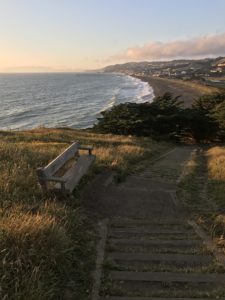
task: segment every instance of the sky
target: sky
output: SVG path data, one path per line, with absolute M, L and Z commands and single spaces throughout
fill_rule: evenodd
M 225 55 L 225 0 L 0 0 L 0 72 L 47 71 L 76 71 L 97 69 L 110 64 L 121 63 L 129 61 L 154 60 L 165 60 L 179 58 L 195 58 Z

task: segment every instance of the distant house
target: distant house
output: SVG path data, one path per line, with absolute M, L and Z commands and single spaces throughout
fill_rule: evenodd
M 219 68 L 225 68 L 225 63 L 220 63 L 216 66 Z
M 217 73 L 218 72 L 217 69 L 212 69 L 211 68 L 210 73 Z
M 222 73 L 224 69 L 225 68 L 219 67 L 218 66 L 216 70 L 218 71 L 216 72 Z

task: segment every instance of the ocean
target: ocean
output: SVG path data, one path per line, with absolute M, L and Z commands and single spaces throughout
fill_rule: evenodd
M 42 126 L 55 128 L 56 127 L 86 128 L 92 126 L 100 115 L 100 112 L 110 108 L 114 105 L 127 102 L 143 103 L 152 101 L 154 97 L 154 93 L 152 87 L 147 83 L 133 77 L 120 74 L 96 73 L 38 73 L 34 74 L 0 74 L 0 130 L 16 130 L 29 129 Z

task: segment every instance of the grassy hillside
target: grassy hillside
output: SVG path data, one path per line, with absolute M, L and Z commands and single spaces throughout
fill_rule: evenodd
M 94 267 L 95 239 L 96 239 L 94 225 L 86 215 L 79 200 L 79 192 L 86 181 L 106 167 L 117 171 L 118 180 L 134 168 L 140 167 L 147 160 L 167 149 L 168 145 L 164 143 L 156 143 L 147 138 L 138 138 L 126 136 L 99 135 L 81 131 L 61 129 L 37 129 L 32 131 L 18 132 L 0 132 L 1 139 L 0 146 L 0 275 L 0 298 L 5 300 L 10 299 L 26 300 L 63 299 L 89 299 L 91 288 L 91 271 Z M 36 172 L 37 167 L 44 166 L 67 147 L 74 141 L 79 141 L 84 144 L 92 144 L 95 148 L 94 153 L 98 157 L 95 165 L 89 175 L 75 192 L 75 200 L 69 199 L 57 199 L 43 195 L 37 181 Z
M 212 236 L 217 244 L 225 254 L 225 199 L 224 195 L 225 191 L 225 146 L 212 146 L 205 148 L 200 148 L 192 157 L 186 166 L 186 175 L 183 180 L 180 187 L 180 194 L 189 209 L 191 217 L 196 219 L 201 225 L 205 227 Z

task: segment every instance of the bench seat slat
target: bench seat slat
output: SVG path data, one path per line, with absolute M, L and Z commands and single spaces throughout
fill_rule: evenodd
M 87 171 L 90 166 L 94 161 L 95 160 L 95 156 L 93 155 L 83 155 L 79 157 L 77 161 L 61 178 L 66 181 L 65 186 L 66 191 L 70 192 L 71 194 L 74 188 L 78 183 L 83 176 Z M 55 186 L 56 189 L 60 189 L 62 187 L 61 186 L 58 182 Z

